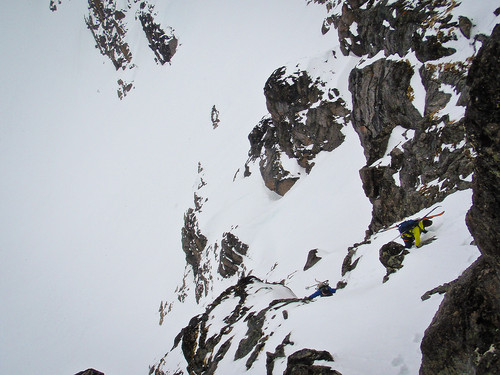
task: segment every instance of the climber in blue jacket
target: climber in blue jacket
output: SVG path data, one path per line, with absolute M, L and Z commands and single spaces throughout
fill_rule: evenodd
M 318 284 L 318 288 L 313 294 L 306 298 L 310 300 L 311 300 L 319 296 L 324 297 L 328 296 L 332 296 L 336 291 L 336 289 L 329 286 L 328 281 L 328 280 Z

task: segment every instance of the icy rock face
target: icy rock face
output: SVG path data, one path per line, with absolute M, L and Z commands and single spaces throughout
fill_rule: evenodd
M 179 333 L 174 342 L 174 347 L 167 355 L 178 355 L 180 350 L 187 363 L 186 371 L 190 374 L 215 374 L 221 361 L 228 355 L 231 347 L 236 349 L 233 354 L 234 360 L 243 360 L 248 371 L 259 357 L 264 356 L 265 360 L 267 373 L 273 373 L 274 361 L 285 356 L 284 347 L 295 345 L 289 340 L 290 334 L 286 335 L 278 346 L 269 350 L 265 344 L 273 334 L 265 322 L 280 315 L 286 319 L 287 313 L 286 307 L 293 307 L 306 303 L 301 299 L 297 299 L 293 293 L 286 287 L 280 284 L 266 283 L 252 276 L 240 278 L 237 284 L 228 288 L 207 307 L 204 313 L 192 318 L 187 326 Z M 303 348 L 288 357 L 288 364 L 285 374 L 295 375 L 310 374 L 340 374 L 326 366 L 315 365 L 313 361 L 320 360 L 334 362 L 333 356 L 329 352 Z M 159 374 L 164 374 L 161 359 L 158 364 L 151 369 L 150 373 Z M 246 331 L 237 330 L 237 325 L 242 322 L 246 324 Z M 179 369 L 176 373 L 180 374 L 185 373 Z
M 500 107 L 500 87 L 497 79 L 500 74 L 500 26 L 497 25 L 490 38 L 480 50 L 470 70 L 468 82 L 471 86 L 471 100 L 466 114 L 465 127 L 478 156 L 474 165 L 473 204 L 467 216 L 467 224 L 480 250 L 483 255 L 458 280 L 447 294 L 425 335 L 421 346 L 423 357 L 420 375 L 457 373 L 472 374 L 489 374 L 500 373 L 500 359 L 498 353 L 500 346 L 500 252 L 500 240 L 498 229 L 500 206 Z
M 253 130 L 249 136 L 251 147 L 247 164 L 258 159 L 261 174 L 267 187 L 278 194 L 283 195 L 289 190 L 300 177 L 300 172 L 294 173 L 283 166 L 283 158 L 293 159 L 305 173 L 309 173 L 314 164 L 313 159 L 320 151 L 332 151 L 343 142 L 344 136 L 341 131 L 350 112 L 346 107 L 346 103 L 339 95 L 338 90 L 327 90 L 322 87 L 323 83 L 318 79 L 313 80 L 307 72 L 300 70 L 290 74 L 285 67 L 281 67 L 272 74 L 265 84 L 264 91 L 269 116 L 264 117 L 261 121 Z

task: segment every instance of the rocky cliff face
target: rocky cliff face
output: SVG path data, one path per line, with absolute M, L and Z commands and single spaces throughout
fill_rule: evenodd
M 349 74 L 349 92 L 341 92 L 336 88 L 324 89 L 325 83 L 321 77 L 311 77 L 304 71 L 289 72 L 283 67 L 275 71 L 267 82 L 264 90 L 269 113 L 249 136 L 251 146 L 249 163 L 258 160 L 261 174 L 268 188 L 283 196 L 301 175 L 287 170 L 282 159 L 294 159 L 306 175 L 314 165 L 313 159 L 320 152 L 333 150 L 343 142 L 342 128 L 350 121 L 358 134 L 368 163 L 360 172 L 366 194 L 373 204 L 373 218 L 368 234 L 442 200 L 455 191 L 470 188 L 473 155 L 465 136 L 462 115 L 451 114 L 445 109 L 450 105 L 466 106 L 468 91 L 465 81 L 471 58 L 461 58 L 445 64 L 432 62 L 444 56 L 453 56 L 455 49 L 444 46 L 448 41 L 471 37 L 466 17 L 461 16 L 461 22 L 453 21 L 450 13 L 458 4 L 453 1 L 434 2 L 425 0 L 415 5 L 406 1 L 387 2 L 359 1 L 315 1 L 326 5 L 329 13 L 322 30 L 326 33 L 333 26 L 337 29 L 342 54 L 353 53 L 363 59 Z M 418 110 L 414 101 L 416 86 L 422 86 L 425 91 L 425 102 Z M 405 140 L 396 145 L 389 144 L 389 140 L 397 134 L 403 135 Z
M 406 1 L 386 2 L 344 1 L 341 6 L 334 2 L 326 2 L 331 14 L 324 23 L 324 33 L 333 24 L 337 30 L 342 53 L 370 57 L 381 56 L 372 63 L 361 69 L 353 69 L 349 78 L 349 89 L 352 94 L 353 111 L 352 123 L 364 148 L 367 164 L 360 172 L 366 194 L 373 204 L 373 217 L 369 233 L 374 232 L 391 223 L 442 200 L 447 195 L 461 189 L 470 188 L 470 183 L 464 179 L 472 173 L 472 154 L 466 141 L 462 118 L 454 117 L 442 110 L 449 104 L 465 105 L 467 97 L 465 79 L 470 59 L 446 64 L 431 62 L 442 57 L 455 54 L 453 48 L 443 46 L 450 40 L 467 37 L 457 21 L 452 22 L 451 12 L 457 4 L 452 1 L 436 2 L 424 1 L 414 4 Z M 425 104 L 419 111 L 414 104 L 416 84 L 419 80 L 425 89 Z M 396 131 L 403 132 L 404 141 L 392 149 L 388 148 L 390 136 Z M 389 162 L 380 161 L 385 157 L 391 157 Z M 454 95 L 445 90 L 447 86 L 453 91 Z
M 267 81 L 264 88 L 264 92 L 269 113 L 253 130 L 249 136 L 251 148 L 246 168 L 248 170 L 248 164 L 258 160 L 261 174 L 267 187 L 280 195 L 284 195 L 300 177 L 301 173 L 308 174 L 314 165 L 313 159 L 320 151 L 332 151 L 343 142 L 344 136 L 341 131 L 342 127 L 346 125 L 350 112 L 346 107 L 346 102 L 341 98 L 338 90 L 325 89 L 324 84 L 319 77 L 312 77 L 305 71 L 288 72 L 286 67 L 281 67 L 274 72 Z M 289 171 L 284 165 L 284 161 L 290 159 L 300 168 L 298 172 Z
M 467 216 L 467 224 L 483 256 L 461 276 L 446 296 L 431 325 L 427 330 L 421 347 L 423 355 L 421 374 L 492 374 L 500 372 L 500 360 L 498 352 L 500 345 L 500 237 L 498 231 L 500 204 L 500 172 L 499 168 L 500 148 L 500 87 L 497 79 L 500 74 L 500 28 L 498 24 L 491 36 L 479 52 L 470 70 L 468 81 L 471 86 L 471 101 L 466 113 L 465 124 L 469 138 L 478 154 L 474 165 L 473 198 L 473 205 Z

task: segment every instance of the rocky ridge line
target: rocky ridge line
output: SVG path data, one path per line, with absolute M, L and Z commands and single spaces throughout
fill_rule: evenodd
M 169 63 L 176 52 L 178 41 L 171 27 L 163 28 L 155 20 L 157 14 L 154 10 L 154 6 L 143 0 L 127 0 L 126 8 L 119 8 L 116 0 L 88 0 L 88 14 L 84 18 L 86 26 L 90 31 L 96 43 L 96 47 L 102 55 L 107 57 L 112 63 L 116 70 L 124 72 L 136 68 L 128 40 L 128 30 L 127 26 L 128 20 L 132 17 L 140 22 L 150 48 L 154 54 L 156 62 L 162 65 Z M 134 82 L 127 82 L 123 77 L 117 80 L 118 86 L 117 93 L 119 98 L 123 99 L 134 87 Z M 57 11 L 57 5 L 61 5 L 61 0 L 51 0 L 49 7 L 53 11 Z
M 267 342 L 274 333 L 264 323 L 269 320 L 277 319 L 281 315 L 285 320 L 289 316 L 285 306 L 305 304 L 306 301 L 294 297 L 293 293 L 281 284 L 267 283 L 253 276 L 245 276 L 238 280 L 237 284 L 228 288 L 222 293 L 206 308 L 205 312 L 192 318 L 187 326 L 183 328 L 174 341 L 174 346 L 171 351 L 156 364 L 150 368 L 150 374 L 159 375 L 165 375 L 170 372 L 162 367 L 168 355 L 177 355 L 181 352 L 187 363 L 186 371 L 190 374 L 201 375 L 216 374 L 220 360 L 227 354 L 231 346 L 238 347 L 234 353 L 234 360 L 245 359 L 245 366 L 247 370 L 251 368 L 254 362 L 261 356 L 266 355 L 266 374 L 273 374 L 276 359 L 286 357 L 284 349 L 295 345 L 290 339 L 290 334 L 285 336 L 273 352 L 268 351 L 263 353 Z M 327 351 L 304 348 L 296 351 L 287 357 L 287 365 L 284 374 L 291 375 L 342 375 L 328 366 L 315 364 L 316 359 L 334 363 L 334 357 Z M 269 300 L 267 294 L 271 289 L 290 295 L 285 299 L 279 299 Z M 247 301 L 250 297 L 268 300 L 267 306 L 254 308 L 253 302 Z M 240 322 L 245 322 L 247 329 L 244 335 L 239 334 L 235 327 Z M 220 328 L 213 329 L 212 325 L 219 321 L 224 323 L 215 325 Z M 184 373 L 182 369 L 177 369 L 175 373 L 180 375 Z M 226 316 L 229 304 L 233 310 Z

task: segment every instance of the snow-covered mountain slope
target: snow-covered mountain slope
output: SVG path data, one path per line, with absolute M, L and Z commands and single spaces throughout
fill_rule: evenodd
M 296 352 L 307 348 L 331 353 L 336 362 L 328 366 L 342 373 L 363 374 L 417 373 L 421 364 L 420 342 L 442 298 L 434 295 L 429 301 L 426 295 L 444 291 L 479 255 L 463 219 L 472 201 L 466 183 L 471 181 L 471 169 L 465 164 L 457 170 L 448 166 L 436 175 L 424 166 L 412 187 L 405 178 L 409 173 L 407 167 L 394 167 L 398 149 L 405 158 L 412 154 L 409 144 L 422 155 L 416 161 L 425 165 L 424 159 L 430 159 L 437 171 L 441 160 L 457 158 L 470 152 L 463 137 L 448 144 L 445 133 L 458 131 L 464 115 L 463 87 L 454 82 L 452 91 L 446 89 L 448 69 L 462 66 L 466 74 L 468 61 L 475 55 L 477 39 L 447 31 L 454 36 L 443 43 L 449 50 L 440 56 L 423 56 L 411 49 L 396 56 L 381 52 L 370 56 L 343 56 L 336 48 L 318 58 L 287 66 L 283 78 L 291 87 L 300 81 L 301 71 L 306 71 L 314 81 L 317 76 L 324 93 L 336 88 L 342 98 L 349 98 L 353 80 L 348 75 L 354 70 L 361 71 L 384 60 L 407 63 L 413 70 L 414 77 L 405 93 L 424 119 L 414 118 L 424 129 L 401 120 L 402 127 L 396 125 L 388 135 L 379 159 L 373 158 L 367 150 L 370 141 L 362 142 L 367 160 L 366 169 L 395 168 L 390 172 L 398 194 L 416 191 L 407 201 L 388 196 L 381 199 L 374 194 L 372 203 L 394 208 L 394 202 L 409 206 L 390 212 L 389 219 L 408 212 L 414 217 L 421 217 L 430 209 L 416 210 L 410 201 L 424 195 L 423 205 L 441 200 L 446 214 L 438 218 L 426 241 L 433 241 L 420 251 L 410 251 L 396 275 L 390 275 L 381 263 L 381 247 L 399 236 L 393 232 L 373 233 L 381 226 L 374 219 L 378 209 L 372 210 L 365 196 L 369 179 L 360 184 L 357 171 L 364 166 L 363 151 L 351 126 L 342 127 L 344 142 L 333 151 L 316 157 L 311 172 L 297 165 L 299 157 L 285 149 L 278 134 L 276 147 L 281 153 L 278 160 L 294 178 L 293 188 L 280 197 L 268 192 L 259 197 L 252 185 L 259 173 L 255 162 L 242 178 L 242 169 L 232 176 L 228 171 L 226 179 L 233 178 L 233 188 L 230 194 L 220 188 L 220 179 L 213 178 L 218 168 L 210 166 L 211 160 L 201 161 L 200 180 L 195 192 L 196 219 L 189 222 L 204 241 L 196 261 L 188 262 L 180 297 L 188 307 L 196 301 L 209 309 L 202 315 L 193 319 L 177 337 L 174 349 L 159 362 L 155 372 L 227 373 L 231 369 L 238 373 L 282 373 Z M 247 311 L 228 324 L 241 306 L 226 314 L 225 325 L 220 325 L 220 317 L 211 315 L 212 301 L 234 283 L 234 278 L 225 279 L 216 273 L 222 263 L 225 236 L 229 231 L 247 246 L 243 252 L 236 250 L 240 275 L 250 274 L 270 282 L 282 282 L 300 298 L 309 293 L 304 289 L 316 279 L 326 279 L 345 287 L 327 301 L 317 301 L 314 307 L 296 301 L 286 308 L 288 316 L 285 320 L 267 316 L 267 308 Z M 264 312 L 267 318 L 259 340 L 254 339 L 254 348 L 241 355 L 240 347 L 252 339 L 253 316 L 261 316 Z M 435 23 L 445 24 L 470 10 L 470 4 L 460 13 L 452 13 L 456 4 L 433 15 Z M 426 70 L 438 72 L 432 79 L 448 97 L 439 104 L 433 101 L 431 83 L 425 79 Z M 439 142 L 433 158 L 418 140 L 437 130 Z M 484 23 L 474 31 L 489 34 L 494 23 L 493 7 L 484 12 Z M 304 270 L 309 251 L 315 249 L 322 259 L 312 269 Z M 294 344 L 285 345 L 284 354 L 278 359 L 270 360 L 269 353 L 273 353 L 281 343 L 290 341 Z M 347 250 L 356 266 L 351 272 L 344 273 Z M 194 316 L 175 303 L 164 305 L 183 315 Z M 286 98 L 275 106 L 292 106 L 299 102 Z M 290 117 L 289 127 L 299 126 L 300 122 Z M 261 171 L 263 176 L 262 162 L 269 156 L 262 151 Z M 205 329 L 213 324 L 220 330 Z M 268 95 L 268 110 L 273 107 Z M 311 113 L 305 110 L 301 116 L 306 117 Z M 347 108 L 354 111 L 353 105 L 348 102 Z M 369 224 L 368 238 L 364 237 Z
M 360 258 L 357 267 L 342 278 L 341 270 L 346 248 L 341 246 L 348 237 L 346 229 L 343 234 L 334 230 L 335 226 L 316 233 L 316 238 L 308 237 L 308 231 L 292 230 L 288 233 L 264 231 L 270 247 L 259 241 L 247 241 L 251 250 L 255 248 L 262 253 L 249 251 L 251 259 L 245 259 L 245 264 L 259 264 L 252 268 L 254 274 L 269 281 L 285 280 L 285 284 L 291 291 L 289 305 L 282 301 L 270 307 L 269 300 L 287 298 L 283 295 L 269 296 L 269 291 L 284 287 L 257 282 L 251 286 L 245 306 L 249 308 L 236 323 L 224 325 L 241 296 L 235 295 L 208 314 L 207 331 L 200 329 L 193 351 L 210 348 L 209 341 L 220 334 L 219 345 L 208 351 L 205 372 L 216 356 L 217 351 L 227 340 L 231 341 L 231 347 L 217 366 L 217 373 L 265 373 L 270 366 L 266 352 L 273 353 L 284 340 L 294 343 L 285 345 L 283 356 L 275 359 L 273 373 L 283 373 L 287 365 L 287 357 L 304 348 L 332 353 L 334 361 L 328 365 L 343 374 L 411 374 L 418 373 L 421 357 L 419 346 L 423 335 L 442 299 L 438 294 L 424 301 L 420 298 L 431 289 L 453 280 L 476 259 L 479 254 L 465 225 L 464 216 L 470 205 L 470 190 L 451 195 L 443 204 L 444 214 L 423 238 L 437 237 L 435 241 L 418 249 L 414 249 L 405 257 L 402 268 L 383 283 L 386 270 L 379 260 L 379 248 L 397 235 L 392 230 L 374 236 L 369 243 L 358 247 L 355 258 Z M 245 356 L 234 361 L 238 347 L 250 337 L 251 316 L 266 315 L 260 339 L 254 342 L 258 355 L 249 366 L 254 347 L 248 350 Z M 310 295 L 315 290 L 305 288 L 315 283 L 315 279 L 329 279 L 331 286 L 342 280 L 348 283 L 332 297 L 316 299 L 312 302 L 292 299 Z M 180 344 L 161 361 L 161 369 L 174 373 L 187 367 L 183 352 L 184 346 Z M 321 261 L 308 271 L 301 272 L 311 244 L 318 245 Z M 296 225 L 293 215 L 276 207 L 274 215 L 281 226 L 292 228 Z M 355 237 L 355 225 L 351 225 L 351 237 Z M 190 310 L 179 306 L 183 314 L 189 314 Z M 278 264 L 272 271 L 268 269 L 273 261 Z M 164 322 L 170 322 L 168 314 Z M 297 239 L 295 245 L 290 237 Z M 361 234 L 363 226 L 358 224 Z M 172 314 L 176 317 L 175 306 Z
M 406 188 L 414 170 L 403 164 L 393 167 L 391 158 L 410 145 L 417 149 L 420 125 L 400 124 L 389 115 L 391 129 L 384 133 L 374 163 L 368 163 L 360 129 L 354 124 L 362 118 L 351 96 L 350 75 L 354 68 L 365 74 L 380 60 L 405 61 L 414 73 L 425 67 L 417 53 L 344 54 L 349 44 L 339 42 L 339 33 L 332 22 L 342 9 L 342 2 L 290 0 L 259 1 L 108 1 L 132 57 L 123 70 L 107 57 L 88 28 L 90 2 L 52 1 L 57 10 L 51 13 L 48 4 L 9 3 L 0 16 L 1 43 L 0 208 L 0 296 L 1 300 L 0 373 L 75 373 L 91 366 L 108 374 L 145 374 L 153 364 L 157 373 L 206 372 L 205 364 L 220 374 L 256 373 L 283 373 L 293 353 L 305 348 L 330 353 L 315 362 L 345 374 L 416 374 L 421 364 L 420 342 L 443 297 L 435 294 L 423 302 L 423 293 L 457 278 L 480 254 L 463 220 L 471 204 L 470 175 L 447 171 L 446 180 L 419 171 L 416 189 L 432 197 L 410 207 L 411 195 L 397 207 L 380 205 L 375 194 L 367 198 L 369 179 L 361 180 L 359 169 L 379 168 L 394 181 L 379 188 L 388 196 Z M 461 87 L 442 72 L 474 55 L 497 22 L 492 1 L 479 8 L 470 0 L 440 10 L 426 31 L 432 37 L 446 16 L 468 16 L 472 23 L 470 40 L 455 29 L 456 38 L 445 41 L 446 48 L 454 48 L 457 53 L 427 62 L 435 67 L 437 86 L 430 89 L 413 73 L 409 97 L 417 117 L 433 113 L 428 132 L 437 134 L 463 117 L 464 107 L 458 103 Z M 310 110 L 334 99 L 342 99 L 353 117 L 332 115 L 345 139 L 331 153 L 296 132 L 289 137 L 295 147 L 274 146 L 249 159 L 249 134 L 264 119 L 274 127 L 305 124 Z M 380 226 L 424 214 L 439 202 L 446 214 L 436 219 L 426 236 L 436 240 L 404 256 L 403 267 L 383 282 L 386 270 L 379 260 L 380 247 L 397 237 L 394 230 L 377 234 Z M 262 93 L 271 74 L 284 65 L 286 74 L 276 83 L 293 87 L 303 71 L 321 83 L 325 96 L 309 98 L 305 109 L 292 103 L 282 124 L 270 109 L 281 108 Z M 179 41 L 170 63 L 161 64 L 141 23 L 141 9 L 150 9 L 157 26 Z M 260 162 L 278 155 L 282 168 L 296 180 L 283 196 L 267 188 L 262 177 Z M 219 269 L 228 232 L 247 247 L 233 276 L 223 277 Z M 204 248 L 187 265 L 183 233 L 190 207 Z M 341 283 L 335 296 L 304 302 L 316 279 Z M 435 163 L 470 149 L 467 144 L 431 140 L 440 151 L 430 157 Z M 205 316 L 206 337 L 188 336 L 184 327 L 198 327 L 196 318 Z M 345 29 L 346 14 L 339 21 L 345 40 L 356 41 L 356 23 Z M 304 271 L 309 253 L 313 249 L 322 260 Z M 262 324 L 260 334 L 249 339 L 248 321 Z M 409 7 L 393 14 L 410 14 L 418 2 L 402 2 Z M 258 279 L 238 284 L 240 277 L 249 273 Z M 220 340 L 216 346 L 202 345 L 211 336 Z M 348 272 L 344 266 L 348 253 L 353 258 Z M 218 111 L 218 127 L 213 128 L 214 108 Z M 310 157 L 305 166 L 298 162 L 303 155 Z M 401 2 L 388 1 L 385 6 L 399 6 Z M 423 46 L 419 53 L 431 53 Z

